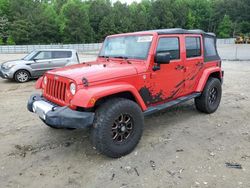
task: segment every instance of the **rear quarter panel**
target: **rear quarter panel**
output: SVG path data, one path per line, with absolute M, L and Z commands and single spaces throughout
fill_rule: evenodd
M 209 77 L 212 73 L 219 72 L 220 76 L 221 79 L 222 77 L 222 72 L 221 67 L 216 66 L 214 65 L 218 63 L 215 62 L 211 62 L 210 65 L 207 65 L 208 67 L 204 69 L 204 70 L 200 78 L 195 91 L 198 92 L 202 92 L 204 88 Z

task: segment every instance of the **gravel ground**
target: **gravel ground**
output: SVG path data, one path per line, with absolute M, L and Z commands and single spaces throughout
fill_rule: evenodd
M 222 102 L 217 112 L 210 115 L 200 113 L 195 110 L 194 103 L 190 101 L 149 117 L 145 119 L 145 128 L 143 136 L 137 148 L 130 154 L 119 159 L 111 159 L 97 153 L 89 143 L 89 130 L 56 130 L 46 127 L 37 117 L 26 110 L 27 99 L 33 93 L 37 92 L 34 88 L 35 81 L 20 84 L 0 79 L 0 157 L 0 187 L 92 187 L 150 187 L 225 187 L 229 188 L 244 187 L 250 187 L 250 110 L 249 89 L 250 62 L 223 62 L 225 73 Z M 229 168 L 225 163 L 231 163 L 236 168 Z M 7 60 L 6 56 L 0 56 L 0 60 Z

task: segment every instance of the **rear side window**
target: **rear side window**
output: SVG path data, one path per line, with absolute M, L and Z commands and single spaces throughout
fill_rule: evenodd
M 185 39 L 186 53 L 186 57 L 189 58 L 197 57 L 201 56 L 201 46 L 200 37 L 186 37 Z
M 205 55 L 208 56 L 216 56 L 217 54 L 216 48 L 215 46 L 215 42 L 214 38 L 210 37 L 205 37 Z
M 204 39 L 204 61 L 207 62 L 220 60 L 220 58 L 217 51 L 216 46 L 216 38 L 213 36 L 205 36 Z
M 70 58 L 72 56 L 72 52 L 70 51 L 54 51 L 53 50 L 52 55 L 54 59 L 61 58 Z
M 171 60 L 178 59 L 180 59 L 180 54 L 179 41 L 178 37 L 167 37 L 165 38 L 160 38 L 159 41 L 157 48 L 157 52 L 169 52 L 171 57 Z

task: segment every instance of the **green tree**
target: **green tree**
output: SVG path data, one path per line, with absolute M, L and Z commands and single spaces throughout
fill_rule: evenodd
M 4 45 L 4 43 L 2 38 L 0 38 L 0 45 Z
M 206 31 L 210 30 L 209 29 L 209 27 L 211 15 L 212 10 L 211 9 L 211 1 L 209 0 L 187 0 L 187 2 L 186 2 L 189 9 L 187 17 L 188 19 L 187 24 L 187 28 L 192 29 L 202 29 Z
M 10 30 L 11 37 L 12 35 L 17 44 L 28 44 L 30 40 L 30 36 L 29 38 L 30 33 L 29 30 L 31 23 L 30 23 L 26 20 L 17 20 L 13 22 L 10 27 L 11 27 L 11 32 Z
M 72 43 L 99 42 L 103 40 L 106 35 L 117 33 L 137 31 L 152 29 L 168 28 L 177 27 L 191 29 L 202 29 L 206 31 L 214 32 L 222 37 L 230 37 L 235 34 L 244 33 L 250 33 L 250 1 L 248 0 L 143 0 L 138 3 L 126 4 L 119 2 L 112 4 L 110 0 L 0 0 L 0 37 L 5 44 L 11 35 L 16 44 L 59 43 L 57 42 Z M 225 18 L 221 15 L 229 15 Z
M 93 41 L 93 30 L 90 25 L 89 21 L 88 12 L 86 8 L 82 2 L 77 0 L 70 0 L 62 7 L 61 16 L 63 20 L 63 22 L 61 26 L 61 30 L 63 37 L 63 41 L 67 43 L 88 43 Z
M 59 14 L 64 4 L 66 4 L 68 0 L 52 0 L 52 4 L 55 9 L 57 13 L 58 14 Z
M 90 24 L 95 34 L 94 33 L 94 37 L 95 41 L 99 41 L 101 37 L 99 32 L 100 24 L 104 18 L 108 16 L 111 10 L 111 4 L 110 0 L 91 0 L 88 12 Z
M 240 32 L 244 33 L 247 34 L 245 33 L 250 33 L 250 22 L 245 21 L 241 21 L 243 22 L 239 23 Z
M 12 36 L 9 36 L 6 43 L 8 45 L 15 45 L 14 38 L 13 40 Z
M 190 23 L 190 16 L 188 19 L 188 14 L 191 13 L 191 12 L 188 7 L 188 4 L 186 0 L 176 0 L 173 2 L 173 6 L 172 11 L 175 19 L 174 26 L 174 27 L 185 28 L 190 24 L 191 24 L 194 22 Z M 194 28 L 192 27 L 188 27 L 189 28 Z M 191 17 L 191 14 L 190 15 Z
M 149 21 L 150 15 L 149 16 L 149 11 L 151 7 L 151 2 L 148 0 L 144 0 L 140 3 L 135 3 L 135 2 L 130 5 L 129 8 L 130 13 L 131 17 L 132 27 L 131 26 L 132 31 L 138 31 L 147 30 L 148 26 L 150 25 Z
M 231 36 L 232 32 L 232 21 L 231 21 L 229 16 L 227 15 L 225 15 L 219 25 L 218 30 L 218 36 L 222 38 L 227 38 Z
M 59 22 L 57 18 L 57 14 L 53 6 L 52 6 L 45 4 L 44 4 L 42 9 L 40 9 L 40 13 L 39 16 L 34 17 L 33 21 L 33 25 L 35 25 L 35 27 L 31 30 L 33 31 L 32 35 L 32 39 L 33 43 L 46 43 L 48 44 L 53 43 L 57 43 L 61 41 L 60 30 Z
M 117 33 L 130 32 L 132 28 L 132 21 L 130 17 L 131 17 L 130 13 L 129 8 L 126 4 L 122 4 L 121 2 L 117 1 L 118 2 L 114 3 L 113 8 L 111 14 L 113 18 L 116 30 Z
M 9 32 L 9 22 L 7 17 L 5 16 L 0 16 L 0 36 L 4 43 L 6 40 L 7 40 Z
M 191 29 L 195 28 L 195 19 L 196 19 L 194 15 L 193 16 L 192 11 L 189 11 L 187 17 L 187 19 L 186 28 Z
M 155 0 L 157 1 L 152 1 L 152 7 L 150 11 L 150 24 L 149 28 L 152 29 L 170 28 L 174 27 L 174 20 L 175 20 L 173 12 L 172 13 L 173 4 L 171 0 Z
M 110 16 L 104 17 L 99 26 L 99 41 L 103 41 L 106 36 L 108 35 L 117 33 L 116 26 L 115 27 L 114 17 L 112 15 L 108 15 Z
M 8 16 L 10 14 L 9 7 L 9 0 L 0 0 L 0 16 Z

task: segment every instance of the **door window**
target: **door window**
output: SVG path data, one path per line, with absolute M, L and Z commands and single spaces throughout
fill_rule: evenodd
M 164 38 L 160 38 L 159 41 L 157 49 L 157 52 L 169 52 L 170 54 L 171 60 L 180 59 L 180 52 L 179 41 L 178 37 L 162 37 Z
M 38 53 L 34 58 L 34 59 L 38 60 L 51 59 L 52 57 L 52 52 L 48 51 L 42 51 Z
M 185 39 L 186 53 L 186 57 L 189 58 L 197 57 L 201 56 L 201 48 L 200 37 L 186 37 Z
M 66 58 L 70 58 L 72 56 L 72 52 L 70 51 L 53 51 L 52 54 L 53 59 Z

